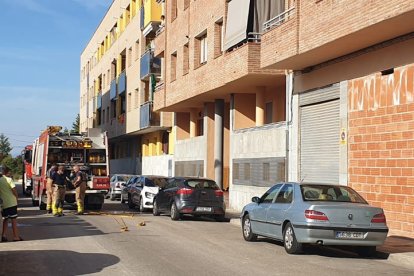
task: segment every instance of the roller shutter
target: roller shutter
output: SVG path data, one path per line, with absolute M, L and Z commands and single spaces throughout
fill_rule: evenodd
M 339 113 L 340 109 L 339 94 L 339 85 L 334 85 L 327 88 L 305 93 L 300 96 L 300 179 L 305 182 L 314 183 L 324 183 L 339 184 L 339 140 L 340 126 Z

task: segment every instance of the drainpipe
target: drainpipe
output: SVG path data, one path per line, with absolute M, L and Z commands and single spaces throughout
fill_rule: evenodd
M 290 152 L 289 150 L 290 142 L 289 144 L 290 137 L 290 133 L 289 129 L 291 124 L 293 115 L 292 112 L 292 107 L 293 85 L 293 72 L 291 71 L 286 71 L 286 131 L 285 129 L 286 135 L 286 147 L 285 168 L 285 181 L 288 182 L 289 180 L 289 156 Z

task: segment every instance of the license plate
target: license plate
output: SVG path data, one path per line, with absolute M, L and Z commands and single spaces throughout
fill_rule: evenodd
M 212 210 L 212 208 L 210 207 L 198 207 L 197 206 L 196 211 L 205 212 L 211 212 Z
M 353 232 L 343 231 L 339 231 L 334 235 L 339 239 L 363 239 L 364 237 L 364 233 L 362 232 Z

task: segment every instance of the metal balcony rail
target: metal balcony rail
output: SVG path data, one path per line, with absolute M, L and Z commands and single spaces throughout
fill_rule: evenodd
M 159 25 L 161 26 L 157 29 L 156 33 L 156 37 L 164 31 L 165 27 L 164 25 Z
M 157 83 L 155 87 L 154 91 L 158 91 L 164 88 L 164 84 L 165 86 L 164 82 L 159 82 L 161 83 Z
M 250 32 L 249 34 L 248 32 L 248 39 L 247 37 L 248 42 L 252 42 L 259 43 L 261 42 L 261 35 L 263 34 L 259 33 Z
M 281 25 L 285 20 L 287 18 L 291 16 L 295 13 L 295 7 L 292 7 L 287 10 L 273 18 L 263 23 L 263 31 L 267 31 L 274 27 Z

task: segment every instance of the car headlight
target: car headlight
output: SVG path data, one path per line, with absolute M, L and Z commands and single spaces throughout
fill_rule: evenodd
M 148 199 L 152 199 L 153 198 L 155 194 L 149 192 L 145 192 L 145 197 L 150 198 Z

